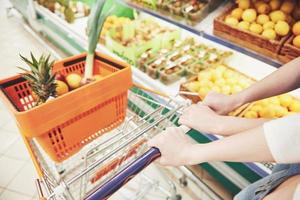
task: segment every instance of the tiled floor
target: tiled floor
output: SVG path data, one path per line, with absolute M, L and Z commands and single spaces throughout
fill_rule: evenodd
M 14 121 L 1 100 L 0 105 L 0 200 L 27 200 L 36 199 L 36 191 L 34 181 L 36 174 L 32 163 L 27 152 Z M 33 53 L 38 55 L 48 51 L 39 43 L 38 43 L 33 36 L 24 29 L 22 19 L 13 10 L 12 15 L 9 19 L 6 15 L 6 8 L 10 6 L 8 0 L 0 0 L 0 25 L 1 29 L 0 34 L 0 79 L 17 73 L 18 71 L 17 67 L 22 65 L 18 56 L 21 54 L 28 55 L 32 51 Z

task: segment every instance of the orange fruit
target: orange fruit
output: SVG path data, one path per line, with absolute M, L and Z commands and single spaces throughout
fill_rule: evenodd
M 300 48 L 300 35 L 296 36 L 293 40 L 293 45 L 299 48 Z
M 296 36 L 300 35 L 300 21 L 296 23 L 293 25 L 293 26 L 292 30 L 295 36 L 296 34 Z
M 55 81 L 56 85 L 56 93 L 59 97 L 60 96 L 69 92 L 69 90 L 68 86 L 65 82 L 58 80 Z

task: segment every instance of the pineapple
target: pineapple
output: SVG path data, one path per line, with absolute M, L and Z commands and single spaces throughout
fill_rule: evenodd
M 52 69 L 54 62 L 54 61 L 49 62 L 50 56 L 50 55 L 47 56 L 43 55 L 37 60 L 33 55 L 31 52 L 31 60 L 30 60 L 26 58 L 21 55 L 20 56 L 25 63 L 30 67 L 30 70 L 25 69 L 20 67 L 18 67 L 26 73 L 22 74 L 22 75 L 29 83 L 29 85 L 33 92 L 37 97 L 37 101 L 36 106 L 46 102 L 47 101 L 49 97 L 53 97 L 56 95 L 56 91 L 55 74 L 52 74 Z

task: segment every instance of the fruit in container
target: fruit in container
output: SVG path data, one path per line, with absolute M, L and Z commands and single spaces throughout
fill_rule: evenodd
M 68 74 L 66 77 L 66 81 L 70 88 L 73 89 L 79 88 L 81 85 L 82 78 L 79 74 L 75 73 L 70 73 L 72 74 Z
M 73 23 L 75 20 L 75 14 L 73 10 L 69 6 L 65 8 L 64 12 L 65 20 L 69 23 Z
M 279 0 L 271 0 L 269 3 L 270 6 L 273 11 L 276 10 L 278 10 L 279 9 L 281 5 L 281 1 Z
M 275 25 L 276 24 L 272 21 L 268 21 L 270 22 L 266 22 L 263 26 L 264 31 L 265 30 L 270 29 L 274 29 Z
M 254 23 L 252 23 L 249 28 L 250 31 L 254 33 L 260 34 L 263 30 L 263 28 L 260 24 Z
M 35 98 L 37 102 L 36 101 L 36 106 L 44 103 L 51 97 L 55 97 L 56 93 L 56 91 L 55 74 L 52 74 L 52 69 L 54 62 L 55 61 L 50 61 L 50 55 L 47 56 L 43 55 L 38 59 L 37 60 L 31 52 L 31 58 L 29 59 L 26 58 L 21 55 L 20 56 L 23 61 L 29 66 L 29 70 L 24 68 L 19 68 L 25 72 L 25 73 L 21 76 L 27 80 L 32 91 L 33 96 L 37 96 Z
M 264 30 L 262 34 L 262 36 L 266 38 L 267 39 L 271 40 L 275 40 L 276 38 L 276 32 L 272 29 L 266 29 L 268 30 Z
M 280 36 L 286 36 L 289 32 L 290 31 L 290 27 L 288 23 L 284 21 L 278 21 L 275 25 L 275 32 Z
M 240 23 L 239 21 L 238 28 L 239 28 L 243 30 L 249 30 L 250 24 L 250 23 L 245 21 L 241 21 Z
M 255 10 L 256 9 L 247 9 L 243 12 L 242 17 L 242 19 L 245 21 L 250 22 L 250 23 L 255 21 L 257 16 L 257 14 Z
M 56 95 L 59 96 L 60 96 L 69 92 L 69 90 L 68 85 L 64 82 L 60 80 L 57 80 L 55 81 L 56 85 Z
M 261 25 L 263 25 L 268 22 L 270 21 L 270 20 L 269 16 L 264 14 L 260 14 L 257 18 L 256 22 Z
M 234 26 L 238 25 L 239 22 L 238 21 L 236 18 L 229 16 L 227 18 L 226 16 L 225 23 L 229 25 Z
M 98 75 L 94 75 L 93 78 L 96 82 L 97 81 L 104 79 L 103 78 L 101 75 L 97 74 Z
M 300 35 L 296 36 L 293 40 L 293 42 L 292 42 L 294 46 L 300 48 Z
M 250 110 L 251 111 L 247 111 L 244 115 L 245 118 L 252 119 L 258 118 L 258 113 L 254 111 Z
M 294 9 L 294 5 L 293 1 L 287 0 L 289 1 L 283 1 L 282 6 L 281 4 L 280 10 L 287 14 L 293 13 L 292 12 Z
M 232 10 L 231 15 L 233 17 L 237 19 L 237 20 L 241 20 L 243 12 L 243 9 L 239 8 L 236 8 Z
M 292 30 L 294 35 L 297 35 L 295 36 L 300 35 L 300 22 L 296 22 L 293 26 Z
M 292 112 L 298 112 L 296 113 L 300 112 L 300 102 L 298 101 L 295 101 L 291 102 L 291 103 L 288 107 L 288 109 Z
M 271 10 L 270 4 L 269 6 L 267 3 L 261 2 L 258 4 L 257 3 L 256 9 L 259 14 L 268 14 Z
M 286 20 L 286 16 L 285 13 L 279 10 L 271 12 L 269 16 L 270 16 L 271 20 L 275 23 L 279 21 L 284 21 Z
M 250 8 L 251 4 L 251 1 L 249 0 L 238 0 L 238 7 L 242 9 L 246 9 Z

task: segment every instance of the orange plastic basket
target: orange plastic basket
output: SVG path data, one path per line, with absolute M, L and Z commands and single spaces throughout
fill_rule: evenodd
M 51 158 L 57 162 L 61 162 L 75 153 L 79 151 L 82 147 L 103 134 L 119 125 L 125 119 L 127 104 L 127 91 L 132 85 L 131 71 L 128 65 L 100 53 L 96 53 L 94 63 L 94 73 L 102 75 L 103 79 L 81 87 L 62 96 L 49 101 L 39 106 L 32 108 L 34 101 L 28 82 L 19 75 L 6 79 L 0 81 L 1 95 L 10 108 L 14 115 L 21 133 L 27 138 L 35 138 L 38 142 Z M 70 73 L 78 73 L 83 74 L 84 70 L 86 54 L 79 55 L 64 59 L 54 64 L 53 72 L 61 72 L 64 76 Z

